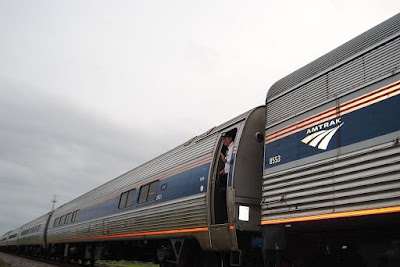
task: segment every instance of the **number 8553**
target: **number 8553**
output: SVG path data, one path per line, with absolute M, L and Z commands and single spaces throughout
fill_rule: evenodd
M 269 164 L 272 165 L 279 163 L 281 160 L 281 155 L 279 155 L 269 158 Z

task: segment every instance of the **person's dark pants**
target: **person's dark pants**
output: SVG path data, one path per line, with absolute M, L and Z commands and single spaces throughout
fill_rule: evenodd
M 214 209 L 215 215 L 215 223 L 218 224 L 222 224 L 227 222 L 227 215 L 226 196 L 226 192 L 227 176 L 228 175 L 224 174 L 218 176 L 217 179 L 215 191 L 215 211 Z

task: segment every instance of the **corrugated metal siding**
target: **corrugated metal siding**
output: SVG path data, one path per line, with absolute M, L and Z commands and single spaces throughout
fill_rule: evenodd
M 269 99 L 290 90 L 309 79 L 315 79 L 314 75 L 320 75 L 323 71 L 328 71 L 332 68 L 336 68 L 336 66 L 344 63 L 359 53 L 362 53 L 365 49 L 369 50 L 371 46 L 377 45 L 389 37 L 399 33 L 400 29 L 400 13 L 385 21 L 371 29 L 347 42 L 323 56 L 317 59 L 289 75 L 276 82 L 268 91 L 267 99 Z
M 294 91 L 289 94 L 285 95 L 274 101 L 268 103 L 266 107 L 266 120 L 267 128 L 273 125 L 274 123 L 282 121 L 301 112 L 305 109 L 310 108 L 317 103 L 319 103 L 327 98 L 327 82 L 326 77 L 321 77 Z M 321 92 L 318 94 L 314 93 L 317 91 Z
M 8 237 L 13 236 L 11 235 L 15 235 L 17 236 L 13 238 L 9 238 L 6 242 L 6 245 L 9 246 L 17 246 L 18 244 L 18 240 L 19 236 L 20 228 L 13 230 L 9 233 Z
M 34 233 L 28 233 L 24 235 L 21 235 L 19 239 L 19 245 L 29 245 L 36 244 L 44 246 L 44 232 L 47 221 L 50 215 L 50 213 L 48 213 L 28 223 L 21 227 L 21 232 L 37 225 L 40 225 L 39 231 Z
M 350 61 L 343 65 L 324 74 L 294 90 L 273 100 L 267 100 L 266 119 L 266 127 L 269 128 L 278 123 L 305 112 L 330 100 L 337 98 L 337 96 L 349 92 L 354 88 L 358 87 L 385 76 L 400 71 L 400 37 L 397 38 L 388 43 L 382 45 Z
M 319 164 L 310 164 L 290 170 L 290 172 L 284 171 L 265 176 L 263 184 L 263 204 L 262 220 L 266 220 L 297 217 L 316 214 L 384 207 L 390 206 L 394 203 L 399 204 L 400 190 L 400 147 L 392 142 L 369 148 L 349 154 L 342 155 L 337 158 L 329 159 Z
M 353 150 L 344 155 L 340 149 L 335 156 L 328 157 L 329 154 L 322 154 L 316 163 L 311 163 L 278 171 L 265 171 L 263 179 L 263 190 L 262 221 L 287 218 L 292 218 L 337 212 L 379 208 L 400 205 L 400 147 L 393 142 L 381 144 L 376 141 L 371 141 L 360 146 L 353 146 Z M 292 124 L 302 115 L 312 114 L 313 110 L 340 97 L 364 88 L 373 83 L 391 77 L 400 71 L 400 13 L 387 21 L 311 63 L 305 67 L 276 83 L 268 94 L 266 113 L 266 130 L 273 129 L 278 130 L 290 120 Z
M 1 238 L 0 245 L 1 247 L 6 246 L 8 237 L 10 232 L 8 232 L 4 234 L 3 235 Z
M 93 202 L 97 199 L 114 192 L 123 191 L 126 187 L 130 187 L 138 183 L 144 183 L 161 174 L 173 169 L 189 163 L 208 155 L 211 155 L 217 142 L 218 142 L 219 132 L 233 124 L 237 123 L 245 119 L 251 111 L 248 111 L 217 127 L 212 128 L 203 134 L 198 136 L 178 147 L 130 171 L 93 190 L 62 206 L 55 210 L 51 220 L 53 220 L 58 217 L 76 209 L 83 205 Z
M 178 229 L 188 229 L 193 228 L 206 227 L 206 198 L 205 194 L 199 194 L 194 196 L 160 205 L 156 207 L 150 207 L 125 213 L 110 217 L 99 218 L 98 220 L 91 221 L 65 227 L 56 228 L 49 231 L 48 238 L 49 243 L 82 241 L 101 240 L 101 236 L 105 236 L 137 233 Z M 110 232 L 105 233 L 105 229 Z M 72 240 L 76 238 L 80 240 Z M 105 225 L 105 218 L 107 220 Z
M 53 217 L 55 218 L 60 215 L 63 215 L 68 210 L 74 209 L 84 204 L 89 203 L 105 195 L 121 190 L 126 190 L 126 188 L 151 178 L 168 171 L 174 168 L 196 160 L 212 153 L 217 139 L 217 135 L 214 135 L 207 139 L 206 139 L 199 143 L 195 143 L 186 147 L 181 147 L 168 153 L 163 156 L 149 162 L 125 174 L 86 194 L 56 210 Z

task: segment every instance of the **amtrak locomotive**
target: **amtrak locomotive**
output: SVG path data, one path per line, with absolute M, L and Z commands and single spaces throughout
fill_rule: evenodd
M 163 266 L 400 266 L 400 13 L 278 81 L 269 89 L 265 106 L 257 107 L 188 141 L 180 146 L 132 170 L 3 236 L 0 242 L 1 249 L 56 258 L 62 260 L 79 260 L 93 264 L 96 259 L 132 259 L 158 262 Z M 233 162 L 229 173 L 221 183 L 219 179 L 220 156 L 224 151 L 222 136 L 229 134 L 233 140 Z

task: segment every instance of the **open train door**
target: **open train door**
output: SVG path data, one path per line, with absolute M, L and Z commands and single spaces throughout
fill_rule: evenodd
M 220 138 L 215 150 L 213 166 L 213 180 L 211 184 L 211 198 L 210 205 L 211 215 L 210 236 L 212 249 L 222 251 L 230 251 L 239 250 L 236 232 L 237 229 L 248 231 L 257 231 L 260 226 L 260 214 L 261 186 L 263 166 L 263 161 L 265 110 L 263 105 L 254 109 L 248 113 L 243 118 L 230 125 L 221 131 Z M 221 163 L 221 154 L 225 154 L 224 142 L 223 137 L 227 135 L 233 136 L 233 147 L 232 162 L 228 174 L 224 176 L 220 174 L 221 169 L 224 164 Z M 240 209 L 246 209 L 245 214 Z
M 227 194 L 228 190 L 228 181 L 231 177 L 234 163 L 229 165 L 225 168 L 225 161 L 227 156 L 228 150 L 226 143 L 226 136 L 230 136 L 232 142 L 231 149 L 232 158 L 234 159 L 236 152 L 237 146 L 235 141 L 239 130 L 244 122 L 242 121 L 221 131 L 218 143 L 215 150 L 213 176 L 213 180 L 211 184 L 211 200 L 210 205 L 211 215 L 210 235 L 212 248 L 218 251 L 231 250 L 232 246 L 236 247 L 236 237 L 231 238 L 228 219 L 229 216 L 228 205 L 229 200 Z M 226 168 L 230 169 L 229 173 L 226 169 Z

